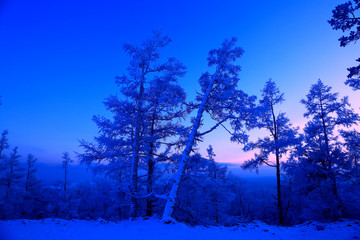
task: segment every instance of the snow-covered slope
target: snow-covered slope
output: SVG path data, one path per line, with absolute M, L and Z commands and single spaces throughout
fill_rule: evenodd
M 192 227 L 181 223 L 173 224 L 165 224 L 156 219 L 129 221 L 113 222 L 109 222 L 100 219 L 96 221 L 73 220 L 51 219 L 43 220 L 22 220 L 0 221 L 0 240 L 77 240 L 84 239 L 89 240 L 136 239 L 147 240 L 153 239 L 160 240 L 196 240 L 200 239 L 213 240 L 211 239 L 242 240 L 287 239 L 291 240 L 306 239 L 324 239 L 328 240 L 337 239 L 341 240 L 360 239 L 360 221 L 346 221 L 326 224 L 314 223 L 307 223 L 292 227 L 284 227 L 270 226 L 260 222 L 254 222 L 232 227 L 206 227 L 202 226 Z

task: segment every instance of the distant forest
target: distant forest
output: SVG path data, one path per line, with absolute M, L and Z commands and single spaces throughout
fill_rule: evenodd
M 98 115 L 92 117 L 100 132 L 92 142 L 80 141 L 83 152 L 76 155 L 80 162 L 105 177 L 88 183 L 68 183 L 69 166 L 74 161 L 66 151 L 62 156 L 64 176 L 62 185 L 43 184 L 36 176 L 36 157 L 30 154 L 24 160 L 18 153 L 18 148 L 9 145 L 7 129 L 2 132 L 0 140 L 0 219 L 26 218 L 103 219 L 114 220 L 157 217 L 168 223 L 178 221 L 194 224 L 230 226 L 242 222 L 257 219 L 271 224 L 288 225 L 297 224 L 308 220 L 333 221 L 343 218 L 360 219 L 360 133 L 356 128 L 360 120 L 359 114 L 351 108 L 348 97 L 340 98 L 337 92 L 319 80 L 309 87 L 309 93 L 300 101 L 306 110 L 304 117 L 307 122 L 303 129 L 293 126 L 280 104 L 285 101 L 284 93 L 277 87 L 276 80 L 268 80 L 261 91 L 261 97 L 251 96 L 238 88 L 240 68 L 238 61 L 243 53 L 235 38 L 225 40 L 221 46 L 210 51 L 207 60 L 209 69 L 198 78 L 200 89 L 195 98 L 190 100 L 178 81 L 185 75 L 186 68 L 177 58 L 160 56 L 160 51 L 171 43 L 170 38 L 161 31 L 157 31 L 140 45 L 124 44 L 124 51 L 129 55 L 129 64 L 126 69 L 126 74 L 116 78 L 119 94 L 110 96 L 104 100 L 105 108 L 112 114 L 111 119 Z M 230 140 L 239 144 L 243 151 L 255 151 L 254 157 L 243 163 L 242 168 L 256 170 L 263 165 L 273 167 L 276 180 L 276 188 L 267 190 L 248 187 L 240 178 L 229 173 L 226 167 L 218 164 L 212 146 L 208 146 L 206 156 L 200 154 L 198 143 L 202 141 L 204 136 L 219 128 L 223 128 L 229 135 Z M 360 2 L 356 0 L 338 5 L 333 11 L 333 17 L 329 22 L 333 28 L 349 34 L 340 38 L 340 45 L 344 47 L 360 38 L 360 18 L 354 15 L 360 7 Z M 349 67 L 349 74 L 345 83 L 355 90 L 360 90 L 360 66 Z M 252 142 L 252 129 L 260 129 L 265 135 Z M 213 119 L 211 127 L 206 119 Z M 25 169 L 19 160 L 26 162 Z

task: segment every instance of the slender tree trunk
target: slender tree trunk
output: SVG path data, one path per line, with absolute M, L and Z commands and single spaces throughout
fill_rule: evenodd
M 131 186 L 131 197 L 130 216 L 132 218 L 136 218 L 137 216 L 138 205 L 136 196 L 134 196 L 137 192 L 138 179 L 138 175 L 139 155 L 139 139 L 138 141 L 139 135 L 139 129 L 141 129 L 137 126 L 135 130 L 135 135 L 133 147 L 132 165 L 131 172 L 132 170 L 131 176 L 132 174 L 131 181 L 132 179 Z
M 172 216 L 178 193 L 185 169 L 186 164 L 189 158 L 195 139 L 197 135 L 197 132 L 200 126 L 203 113 L 205 110 L 205 106 L 208 100 L 209 96 L 214 84 L 215 79 L 219 73 L 222 63 L 222 59 L 215 72 L 212 76 L 207 89 L 203 97 L 202 101 L 200 105 L 190 134 L 185 148 L 182 155 L 178 169 L 176 173 L 174 181 L 166 203 L 162 218 L 164 222 L 168 222 L 173 221 Z
M 132 194 L 131 197 L 130 214 L 130 218 L 136 218 L 137 216 L 138 206 L 138 202 L 136 196 L 134 196 L 137 192 L 138 179 L 138 175 L 137 171 L 138 169 L 139 157 L 135 157 L 133 162 L 132 163 L 132 175 L 131 194 Z
M 8 198 L 11 185 L 12 176 L 13 172 L 13 164 L 11 162 L 12 166 L 11 164 L 8 180 L 7 185 L 7 187 L 5 199 L 7 200 Z
M 138 202 L 136 196 L 134 196 L 138 191 L 138 167 L 139 163 L 140 141 L 140 127 L 142 115 L 141 113 L 142 109 L 143 102 L 144 86 L 144 75 L 143 73 L 143 78 L 140 84 L 139 94 L 139 98 L 137 102 L 136 108 L 135 125 L 135 129 L 133 142 L 132 147 L 133 147 L 132 152 L 132 159 L 131 163 L 132 163 L 131 173 L 132 177 L 131 176 L 132 181 L 131 186 L 131 197 L 130 214 L 130 218 L 136 218 L 137 216 L 138 206 Z
M 281 191 L 281 182 L 280 167 L 280 163 L 279 152 L 277 148 L 276 150 L 276 169 L 277 187 L 277 202 L 279 218 L 279 223 L 280 225 L 284 225 L 284 219 L 282 202 Z
M 64 178 L 64 195 L 66 195 L 67 185 L 67 162 L 64 169 L 64 175 L 65 173 Z
M 118 199 L 119 203 L 121 202 L 121 201 L 124 197 L 124 195 L 121 187 L 122 183 L 122 174 L 120 170 L 119 173 L 119 180 L 118 178 L 119 182 L 118 192 L 117 196 L 118 194 Z M 118 211 L 118 215 L 120 220 L 122 220 L 122 210 L 121 205 L 119 204 Z
M 148 176 L 147 183 L 148 181 L 147 194 L 151 194 L 153 190 L 154 178 L 154 173 L 155 163 L 153 158 L 154 148 L 154 142 L 152 138 L 153 136 L 154 138 L 155 119 L 156 109 L 155 109 L 153 114 L 152 119 L 150 134 L 151 137 L 149 147 L 149 152 L 147 157 L 148 167 Z M 152 216 L 153 214 L 153 196 L 151 196 L 147 198 L 147 205 L 146 216 Z
M 278 134 L 278 127 L 275 115 L 273 104 L 272 103 L 270 104 L 271 108 L 272 116 L 273 120 L 274 136 L 275 145 L 276 165 L 276 169 L 277 189 L 277 203 L 279 219 L 279 224 L 283 226 L 284 224 L 284 219 L 282 202 L 281 189 L 281 181 L 280 162 L 280 155 L 278 145 L 277 147 L 279 135 Z
M 202 108 L 199 108 L 196 120 L 195 120 L 192 131 L 190 135 L 186 146 L 183 152 L 182 158 L 181 158 L 179 166 L 175 176 L 174 182 L 172 186 L 171 190 L 166 203 L 162 218 L 165 221 L 171 221 L 178 192 L 183 175 L 185 171 L 185 166 L 188 160 L 190 153 L 192 149 L 192 146 L 195 140 L 196 134 L 199 127 L 202 114 L 204 110 L 203 106 Z
M 30 170 L 31 164 L 29 161 L 28 165 L 27 174 L 26 180 L 25 191 L 25 200 L 28 200 L 29 198 L 29 194 L 28 190 L 29 192 L 30 177 Z
M 67 184 L 67 174 L 68 162 L 66 162 L 64 168 L 64 191 L 63 200 L 66 204 L 66 200 Z
M 326 147 L 326 152 L 328 163 L 328 170 L 330 179 L 332 183 L 332 190 L 336 200 L 337 204 L 338 211 L 337 216 L 339 219 L 342 215 L 342 203 L 340 197 L 338 193 L 336 178 L 336 177 L 332 169 L 332 162 L 330 152 L 329 142 L 325 120 L 325 115 L 324 113 L 322 100 L 320 99 L 321 118 Z
M 155 163 L 151 160 L 149 158 L 148 165 L 148 191 L 147 191 L 149 195 L 153 190 L 153 178 Z M 151 195 L 147 200 L 147 210 L 146 215 L 148 216 L 152 216 L 153 214 L 153 198 Z

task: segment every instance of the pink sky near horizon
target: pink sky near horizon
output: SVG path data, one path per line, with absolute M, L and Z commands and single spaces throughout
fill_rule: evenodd
M 235 143 L 230 142 L 230 136 L 227 132 L 222 129 L 217 129 L 216 132 L 212 133 L 208 136 L 206 136 L 206 140 L 201 144 L 203 154 L 207 153 L 203 150 L 207 148 L 208 144 L 212 144 L 216 157 L 216 161 L 226 163 L 242 164 L 245 161 L 251 159 L 256 151 L 244 152 L 242 149 L 243 146 Z M 285 113 L 289 117 L 291 122 L 294 127 L 299 127 L 301 134 L 304 127 L 309 120 L 308 118 L 302 117 L 305 111 L 305 107 L 301 104 L 299 99 L 298 108 L 297 112 L 295 110 L 287 112 L 281 110 L 283 106 L 282 105 L 285 105 L 284 109 L 291 107 L 285 103 L 278 106 L 277 110 Z M 352 90 L 347 86 L 344 85 L 342 92 L 339 92 L 339 99 L 345 96 L 349 96 L 349 102 L 356 113 L 360 114 L 360 91 L 356 92 Z M 264 130 L 252 130 L 249 134 L 251 140 L 255 140 L 259 137 L 267 136 L 265 135 L 269 134 Z M 360 130 L 360 122 L 359 125 L 350 127 L 349 129 L 353 129 Z M 332 89 L 332 92 L 336 92 L 336 90 Z M 286 160 L 286 157 L 281 160 L 283 161 Z M 341 93 L 346 91 L 346 94 Z M 273 158 L 274 156 L 270 157 Z
M 206 58 L 209 50 L 218 47 L 224 39 L 234 36 L 238 38 L 238 44 L 246 51 L 238 62 L 241 68 L 239 88 L 250 95 L 258 96 L 266 81 L 271 77 L 285 95 L 285 102 L 277 109 L 286 113 L 293 124 L 303 126 L 306 121 L 303 116 L 305 109 L 299 101 L 306 96 L 310 88 L 319 78 L 342 96 L 349 96 L 353 108 L 359 113 L 360 101 L 360 92 L 353 92 L 350 87 L 344 85 L 348 67 L 355 66 L 359 53 L 359 43 L 340 48 L 338 39 L 343 33 L 332 30 L 328 22 L 335 6 L 344 1 L 289 1 L 285 0 L 263 1 L 224 1 L 219 4 L 207 1 L 183 1 L 181 5 L 168 2 L 150 1 L 140 5 L 135 1 L 110 1 L 99 4 L 90 1 L 85 5 L 75 1 L 65 0 L 58 4 L 51 1 L 36 0 L 30 3 L 8 1 L 1 13 L 0 31 L 6 33 L 0 40 L 2 46 L 6 46 L 0 55 L 0 77 L 1 85 L 0 130 L 8 129 L 11 147 L 18 146 L 22 156 L 32 152 L 41 162 L 60 163 L 62 152 L 69 151 L 74 159 L 74 152 L 81 152 L 78 139 L 92 140 L 98 133 L 98 129 L 91 119 L 94 114 L 109 116 L 102 103 L 109 95 L 119 93 L 113 77 L 124 72 L 130 61 L 120 46 L 125 42 L 137 44 L 151 35 L 152 30 L 161 28 L 174 40 L 162 53 L 164 57 L 175 56 L 187 66 L 187 73 L 179 82 L 189 96 L 187 100 L 192 101 L 199 88 L 197 81 L 203 72 L 208 70 Z M 209 134 L 200 145 L 201 151 L 206 152 L 207 145 L 212 144 L 219 162 L 241 163 L 251 157 L 252 153 L 244 153 L 238 145 L 230 142 L 227 132 L 220 129 Z M 251 132 L 251 138 L 256 138 L 257 132 Z M 222 17 L 214 18 L 214 12 Z

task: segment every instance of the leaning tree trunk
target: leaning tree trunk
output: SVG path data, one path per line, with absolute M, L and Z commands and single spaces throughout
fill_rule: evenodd
M 215 72 L 211 78 L 208 86 L 198 110 L 194 123 L 185 148 L 182 155 L 178 169 L 176 173 L 174 181 L 166 203 L 162 218 L 164 222 L 168 222 L 173 221 L 172 216 L 178 193 L 185 169 L 186 164 L 188 160 L 200 126 L 203 113 L 211 91 L 213 87 L 215 80 L 220 70 L 222 63 L 222 59 Z

